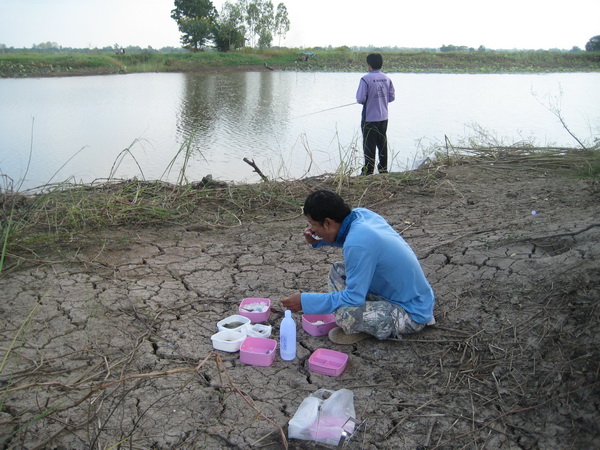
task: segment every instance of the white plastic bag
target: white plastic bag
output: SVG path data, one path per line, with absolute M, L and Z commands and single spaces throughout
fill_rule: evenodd
M 269 325 L 257 324 L 253 324 L 249 323 L 242 327 L 242 332 L 248 336 L 257 337 L 269 338 L 271 334 L 272 327 Z
M 336 446 L 339 442 L 343 432 L 350 434 L 354 431 L 355 422 L 347 419 L 355 419 L 354 396 L 352 390 L 342 389 L 336 391 L 320 389 L 303 400 L 293 417 L 288 424 L 288 438 L 294 439 L 308 440 Z

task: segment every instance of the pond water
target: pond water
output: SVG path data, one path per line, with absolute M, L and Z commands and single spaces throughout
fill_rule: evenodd
M 224 181 L 255 182 L 260 178 L 242 158 L 252 159 L 266 176 L 276 179 L 290 179 L 336 172 L 342 165 L 358 171 L 362 162 L 359 122 L 361 109 L 354 97 L 361 73 L 228 72 L 207 74 L 154 73 L 105 76 L 0 80 L 0 189 L 11 183 L 22 190 L 61 181 L 88 182 L 110 178 L 138 178 L 176 182 L 185 162 L 185 175 L 189 181 L 199 180 L 207 174 Z M 425 156 L 434 144 L 444 143 L 446 135 L 452 143 L 483 134 L 489 139 L 509 144 L 531 140 L 538 146 L 550 145 L 576 147 L 576 143 L 552 111 L 558 111 L 569 128 L 578 138 L 591 144 L 600 134 L 600 73 L 494 75 L 414 74 L 391 73 L 397 94 L 396 101 L 390 104 L 389 136 L 391 171 L 406 170 Z

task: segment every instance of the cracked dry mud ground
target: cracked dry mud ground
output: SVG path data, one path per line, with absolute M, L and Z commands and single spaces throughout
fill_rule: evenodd
M 291 363 L 277 359 L 270 368 L 241 365 L 237 353 L 212 352 L 211 337 L 217 321 L 233 313 L 243 297 L 270 297 L 274 339 L 283 313 L 278 298 L 299 290 L 325 290 L 328 265 L 342 257 L 338 250 L 311 250 L 302 239 L 303 218 L 292 209 L 266 220 L 228 229 L 190 226 L 136 230 L 110 230 L 117 245 L 77 255 L 68 263 L 50 263 L 7 274 L 0 280 L 3 353 L 14 344 L 1 372 L 2 404 L 0 431 L 6 448 L 283 448 L 288 422 L 305 396 L 320 388 L 353 390 L 358 419 L 366 420 L 364 431 L 352 438 L 348 448 L 591 448 L 600 446 L 600 349 L 599 316 L 600 188 L 597 181 L 528 169 L 496 171 L 467 166 L 446 168 L 445 176 L 427 185 L 397 186 L 383 200 L 372 201 L 367 193 L 341 190 L 352 205 L 369 207 L 385 216 L 414 249 L 436 293 L 436 325 L 400 341 L 366 340 L 351 346 L 340 346 L 305 333 L 298 322 L 298 358 Z M 349 366 L 338 378 L 309 372 L 308 355 L 321 346 L 349 353 Z M 320 444 L 290 439 L 289 448 L 322 448 Z

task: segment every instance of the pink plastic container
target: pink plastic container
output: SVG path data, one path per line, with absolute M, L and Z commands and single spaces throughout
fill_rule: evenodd
M 270 366 L 274 361 L 276 353 L 277 341 L 272 339 L 248 336 L 242 343 L 240 347 L 240 361 L 245 364 L 257 366 Z
M 321 349 L 316 350 L 309 358 L 309 370 L 329 376 L 337 376 L 341 374 L 346 367 L 349 358 L 347 354 L 327 349 Z M 245 340 L 242 346 L 244 346 Z
M 335 317 L 334 314 L 322 315 L 310 315 L 304 314 L 302 317 L 302 326 L 305 331 L 309 334 L 313 336 L 323 336 L 328 334 L 330 330 L 336 327 Z
M 239 305 L 239 314 L 250 319 L 252 323 L 258 323 L 265 322 L 269 319 L 270 313 L 270 307 L 271 303 L 269 298 L 244 298 Z

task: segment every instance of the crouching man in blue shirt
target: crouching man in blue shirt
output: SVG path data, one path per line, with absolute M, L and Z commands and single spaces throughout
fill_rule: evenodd
M 305 201 L 304 213 L 310 225 L 303 230 L 306 242 L 316 248 L 327 245 L 342 248 L 344 262 L 334 263 L 330 269 L 328 282 L 330 293 L 298 293 L 282 300 L 284 306 L 294 312 L 302 310 L 306 314 L 327 314 L 334 313 L 338 327 L 330 331 L 329 338 L 337 344 L 351 344 L 370 336 L 382 340 L 420 331 L 427 325 L 434 323 L 433 310 L 435 300 L 433 291 L 425 276 L 416 256 L 404 239 L 379 215 L 367 209 L 361 208 L 351 209 L 339 195 L 329 190 L 318 190 L 309 195 Z

